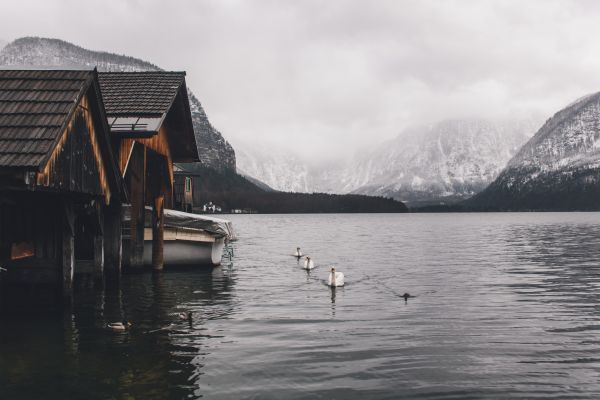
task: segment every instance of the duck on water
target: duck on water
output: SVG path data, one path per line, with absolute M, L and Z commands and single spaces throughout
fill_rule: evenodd
M 129 329 L 132 325 L 131 323 L 126 320 L 125 320 L 121 322 L 115 322 L 107 324 L 107 328 L 112 330 L 116 332 L 123 332 Z

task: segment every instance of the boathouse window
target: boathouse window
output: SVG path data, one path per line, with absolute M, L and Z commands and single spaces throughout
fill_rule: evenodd
M 185 177 L 185 191 L 186 193 L 190 193 L 191 191 L 191 177 Z
M 32 242 L 22 242 L 20 243 L 13 243 L 11 246 L 11 259 L 16 260 L 35 256 L 34 246 Z

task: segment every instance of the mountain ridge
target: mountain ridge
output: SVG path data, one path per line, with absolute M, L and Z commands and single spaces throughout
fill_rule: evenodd
M 507 166 L 490 186 L 465 204 L 471 208 L 509 210 L 600 210 L 600 92 L 581 97 L 553 115 L 509 162 Z

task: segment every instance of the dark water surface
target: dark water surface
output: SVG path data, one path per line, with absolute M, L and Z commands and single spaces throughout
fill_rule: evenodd
M 0 399 L 34 398 L 99 399 L 209 398 L 214 399 L 385 399 L 408 398 L 437 399 L 524 398 L 600 398 L 600 213 L 515 213 L 509 214 L 313 215 L 287 216 L 251 215 L 231 216 L 239 235 L 234 262 L 211 271 L 167 271 L 161 275 L 124 275 L 121 288 L 103 291 L 79 288 L 71 312 L 48 314 L 44 317 L 5 316 L 0 319 Z M 345 273 L 347 286 L 333 292 L 324 284 L 330 264 Z M 291 255 L 297 244 L 314 258 L 317 268 L 308 275 Z M 126 317 L 134 323 L 132 331 L 120 334 L 104 330 L 105 324 Z M 176 320 L 173 314 L 186 309 L 195 311 L 193 324 Z M 416 296 L 406 303 L 399 296 L 406 292 Z

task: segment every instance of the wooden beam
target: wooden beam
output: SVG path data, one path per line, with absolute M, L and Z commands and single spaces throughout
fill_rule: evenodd
M 122 208 L 119 202 L 106 207 L 104 211 L 104 269 L 107 277 L 113 280 L 117 280 L 120 278 L 122 266 L 122 225 L 121 212 Z
M 104 235 L 96 235 L 94 238 L 94 269 L 93 271 L 94 275 L 94 279 L 97 281 L 102 280 L 104 276 Z
M 165 201 L 164 195 L 159 195 L 154 200 L 152 214 L 153 221 L 152 222 L 152 265 L 154 270 L 161 271 L 164 266 L 164 199 Z
M 135 268 L 143 267 L 144 232 L 145 218 L 145 203 L 146 181 L 147 168 L 146 167 L 146 147 L 137 144 L 134 151 L 135 158 L 130 161 L 131 177 L 131 185 L 130 189 L 131 205 L 130 248 L 130 255 L 129 266 Z
M 63 208 L 64 210 L 64 215 L 62 231 L 62 255 L 61 259 L 62 277 L 62 291 L 64 296 L 68 297 L 72 294 L 74 273 L 75 258 L 74 249 L 74 226 L 75 216 L 73 204 L 66 201 Z

